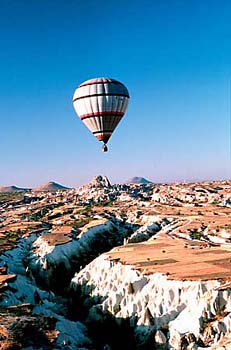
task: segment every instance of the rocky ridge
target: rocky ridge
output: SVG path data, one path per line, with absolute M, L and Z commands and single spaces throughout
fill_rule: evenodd
M 127 319 L 134 330 L 134 335 L 137 344 L 153 343 L 154 346 L 164 346 L 173 349 L 187 348 L 190 344 L 195 348 L 208 347 L 212 349 L 223 344 L 223 338 L 230 335 L 230 328 L 231 316 L 230 312 L 231 304 L 231 290 L 219 288 L 222 283 L 216 280 L 212 281 L 172 281 L 165 275 L 158 273 L 146 276 L 141 274 L 131 266 L 124 265 L 117 261 L 111 261 L 104 254 L 91 263 L 74 277 L 71 285 L 74 290 L 81 290 L 81 294 L 85 299 L 85 304 L 89 303 L 87 318 L 88 322 L 101 321 L 106 313 L 110 313 L 116 317 L 117 323 Z M 102 300 L 99 304 L 99 294 Z M 94 304 L 91 299 L 95 300 Z

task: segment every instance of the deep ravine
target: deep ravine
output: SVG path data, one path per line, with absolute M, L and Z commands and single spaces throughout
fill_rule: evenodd
M 33 325 L 33 331 L 37 338 L 24 340 L 23 346 L 11 349 L 38 350 L 49 350 L 51 345 L 49 341 L 52 333 L 52 349 L 80 350 L 116 350 L 191 349 L 205 348 L 214 350 L 216 345 L 230 334 L 230 318 L 231 292 L 230 287 L 220 289 L 222 282 L 217 280 L 197 281 L 170 280 L 166 275 L 159 273 L 145 275 L 131 265 L 122 264 L 118 259 L 113 260 L 105 253 L 124 242 L 124 248 L 130 250 L 133 246 L 126 243 L 156 238 L 156 232 L 160 231 L 161 224 L 149 221 L 148 225 L 134 229 L 128 224 L 101 218 L 88 225 L 74 238 L 54 244 L 52 233 L 45 230 L 41 233 L 30 235 L 19 240 L 16 248 L 7 251 L 1 256 L 2 264 L 8 265 L 8 273 L 17 275 L 16 280 L 10 283 L 4 294 L 0 306 L 8 308 L 13 305 L 32 305 L 32 313 L 27 321 Z M 49 317 L 49 323 L 54 323 L 53 329 L 50 324 L 49 332 L 40 334 L 39 325 L 47 323 Z M 25 326 L 25 316 L 15 320 L 15 324 Z M 35 339 L 44 339 L 43 343 L 36 344 Z M 170 228 L 163 225 L 165 231 Z M 151 241 L 146 243 L 151 247 Z
M 73 240 L 66 245 L 56 247 L 62 250 L 55 253 L 51 261 L 49 263 L 49 254 L 45 255 L 43 262 L 45 265 L 41 264 L 41 258 L 34 253 L 37 242 L 48 233 L 45 229 L 42 233 L 34 233 L 29 236 L 18 240 L 16 248 L 4 252 L 1 257 L 1 264 L 7 266 L 7 273 L 17 275 L 16 281 L 10 283 L 4 294 L 0 306 L 5 307 L 10 307 L 14 305 L 25 305 L 30 304 L 32 307 L 32 314 L 36 317 L 45 316 L 52 316 L 56 321 L 55 329 L 59 332 L 56 340 L 53 344 L 53 350 L 62 348 L 67 350 L 78 349 L 103 349 L 110 346 L 111 350 L 121 348 L 126 345 L 126 349 L 136 349 L 133 334 L 130 328 L 129 323 L 125 321 L 122 325 L 118 325 L 114 317 L 109 314 L 105 317 L 104 322 L 87 322 L 85 318 L 86 310 L 85 305 L 80 303 L 83 301 L 75 295 L 74 299 L 69 287 L 75 272 L 80 271 L 83 267 L 93 260 L 103 252 L 109 250 L 115 246 L 122 243 L 123 238 L 118 236 L 118 230 L 114 224 L 110 224 L 96 236 L 93 231 L 86 247 L 86 241 L 83 245 L 78 243 L 82 240 Z M 111 235 L 110 239 L 105 240 L 104 235 L 109 233 Z M 72 253 L 77 249 L 80 254 Z M 70 255 L 64 250 L 69 249 Z M 37 344 L 32 344 L 30 350 Z

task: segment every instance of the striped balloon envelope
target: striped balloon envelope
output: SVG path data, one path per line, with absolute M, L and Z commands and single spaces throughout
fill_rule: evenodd
M 74 108 L 79 117 L 96 138 L 104 143 L 102 151 L 107 151 L 107 147 L 106 145 L 113 132 L 125 113 L 128 105 L 129 95 L 127 88 L 120 82 L 116 80 L 108 78 L 96 78 L 94 79 L 88 80 L 79 85 L 74 94 L 73 101 Z

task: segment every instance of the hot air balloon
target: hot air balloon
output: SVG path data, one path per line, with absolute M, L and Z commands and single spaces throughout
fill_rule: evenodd
M 104 152 L 108 151 L 107 143 L 116 127 L 124 115 L 128 106 L 129 96 L 127 88 L 119 81 L 109 78 L 97 78 L 88 80 L 79 85 L 74 94 L 73 101 L 74 108 L 79 117 L 96 138 L 104 143 L 102 150 Z

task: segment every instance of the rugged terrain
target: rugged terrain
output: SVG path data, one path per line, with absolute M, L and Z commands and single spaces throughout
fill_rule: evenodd
M 155 184 L 151 183 L 112 185 L 106 177 L 97 176 L 90 183 L 76 189 L 40 190 L 23 193 L 19 192 L 4 193 L 0 194 L 0 243 L 1 247 L 0 268 L 0 315 L 1 319 L 0 334 L 0 349 L 23 349 L 27 350 L 50 349 L 184 349 L 231 349 L 231 181 L 227 181 L 181 184 Z

